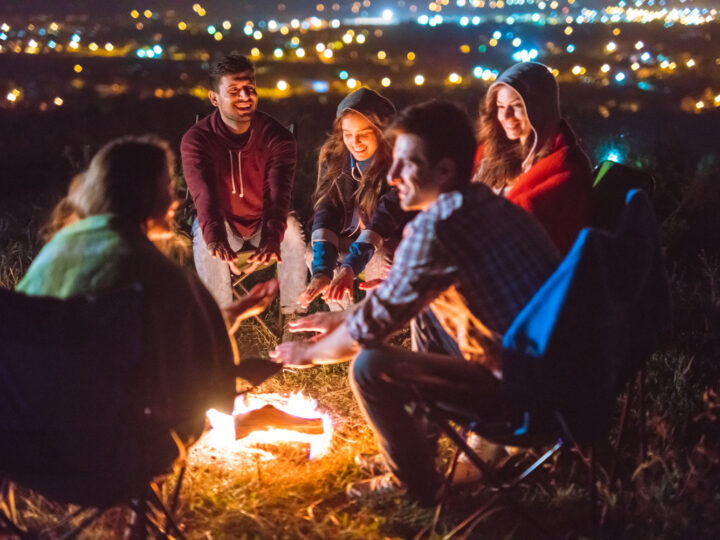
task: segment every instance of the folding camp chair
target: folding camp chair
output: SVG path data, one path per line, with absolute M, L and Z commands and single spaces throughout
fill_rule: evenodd
M 173 517 L 182 481 L 181 472 L 168 503 L 164 501 L 156 479 L 170 470 L 178 454 L 178 448 L 165 422 L 155 417 L 143 365 L 143 293 L 139 286 L 98 297 L 85 296 L 64 300 L 28 296 L 0 290 L 0 493 L 0 537 L 5 533 L 24 538 L 48 535 L 65 538 L 75 537 L 111 507 L 124 506 L 134 511 L 135 519 L 130 532 L 136 537 L 145 537 L 147 532 L 160 537 L 183 537 Z M 54 524 L 55 532 L 30 530 L 19 523 L 11 483 L 26 487 L 56 502 L 79 506 L 66 519 Z
M 448 404 L 419 400 L 416 409 L 436 424 L 483 473 L 496 494 L 448 536 L 470 529 L 491 512 L 495 504 L 563 447 L 576 448 L 589 472 L 592 522 L 596 525 L 596 513 L 593 444 L 608 434 L 617 396 L 626 382 L 635 359 L 652 351 L 659 333 L 669 322 L 669 294 L 660 255 L 657 227 L 649 201 L 643 191 L 633 190 L 628 194 L 617 230 L 612 234 L 597 228 L 585 228 L 562 263 L 516 318 L 503 338 L 503 386 L 509 400 L 517 405 L 518 418 L 491 424 L 472 410 L 460 410 Z M 551 442 L 551 448 L 513 479 L 502 482 L 495 478 L 492 470 L 465 442 L 461 434 L 462 429 L 469 429 L 487 439 L 505 445 L 525 447 Z
M 617 228 L 628 192 L 633 189 L 639 189 L 651 196 L 655 189 L 655 180 L 650 174 L 627 165 L 607 160 L 600 163 L 594 171 L 591 226 L 612 232 Z M 608 477 L 608 485 L 613 486 L 617 474 L 621 448 L 626 434 L 630 409 L 634 396 L 637 396 L 638 414 L 638 437 L 639 443 L 638 454 L 640 461 L 645 459 L 647 451 L 645 412 L 645 365 L 652 351 L 639 352 L 629 358 L 622 377 L 627 381 L 621 400 L 622 404 L 614 442 Z

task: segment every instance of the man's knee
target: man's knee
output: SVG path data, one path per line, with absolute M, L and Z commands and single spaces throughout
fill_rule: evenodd
M 383 382 L 387 382 L 389 377 L 389 371 L 392 365 L 392 355 L 387 348 L 378 347 L 380 348 L 366 348 L 354 359 L 350 367 L 350 373 L 351 381 L 356 385 L 361 388 Z

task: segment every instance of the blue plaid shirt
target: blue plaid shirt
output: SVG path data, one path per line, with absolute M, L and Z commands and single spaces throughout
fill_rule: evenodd
M 351 336 L 363 346 L 375 346 L 408 323 L 420 310 L 429 305 L 448 334 L 456 340 L 465 359 L 483 362 L 495 374 L 501 375 L 501 365 L 498 353 L 502 336 L 516 316 L 558 265 L 560 258 L 551 240 L 540 224 L 522 209 L 495 194 L 483 184 L 473 184 L 464 192 L 455 191 L 443 194 L 428 208 L 406 226 L 388 278 L 376 289 L 370 292 L 361 306 L 347 316 L 346 323 Z

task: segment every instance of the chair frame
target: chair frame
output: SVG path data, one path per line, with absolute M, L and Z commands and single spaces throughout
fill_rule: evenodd
M 573 450 L 588 473 L 588 488 L 590 495 L 590 524 L 593 537 L 596 536 L 599 525 L 596 512 L 597 504 L 596 473 L 594 445 L 590 443 L 581 443 L 574 438 L 562 416 L 556 412 L 558 432 L 556 437 L 548 437 L 552 442 L 544 446 L 548 448 L 527 467 L 509 481 L 501 482 L 491 468 L 466 442 L 466 434 L 471 431 L 483 435 L 482 423 L 469 412 L 460 418 L 457 412 L 444 409 L 442 405 L 418 398 L 412 405 L 412 411 L 415 416 L 433 423 L 455 444 L 456 449 L 446 471 L 440 499 L 436 508 L 431 526 L 420 532 L 416 539 L 428 532 L 432 536 L 435 532 L 450 490 L 453 475 L 460 454 L 464 453 L 467 457 L 483 474 L 483 479 L 495 493 L 486 501 L 459 524 L 442 538 L 448 540 L 462 534 L 465 539 L 477 525 L 501 510 L 498 504 L 503 499 L 507 500 L 519 514 L 524 519 L 547 537 L 551 536 L 537 521 L 527 514 L 517 501 L 510 495 L 513 489 L 526 481 L 548 461 L 565 449 Z
M 184 464 L 179 471 L 176 483 L 167 501 L 163 500 L 161 485 L 155 480 L 149 482 L 143 495 L 118 504 L 102 507 L 80 506 L 68 514 L 53 526 L 39 531 L 22 529 L 18 523 L 19 516 L 15 505 L 14 484 L 8 481 L 2 483 L 0 491 L 0 533 L 4 530 L 22 539 L 31 539 L 51 535 L 59 540 L 71 540 L 79 535 L 112 508 L 123 507 L 129 509 L 132 513 L 124 532 L 124 538 L 136 540 L 150 536 L 167 539 L 173 538 L 184 539 L 184 535 L 174 516 L 179 500 L 179 496 L 186 469 Z M 82 516 L 81 521 L 62 534 L 58 534 L 64 527 Z

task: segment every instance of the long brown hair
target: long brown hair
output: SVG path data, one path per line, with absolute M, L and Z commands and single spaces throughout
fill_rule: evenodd
M 500 190 L 513 183 L 516 178 L 523 172 L 522 167 L 524 162 L 532 148 L 537 134 L 533 131 L 532 136 L 527 139 L 524 146 L 518 139 L 514 141 L 507 138 L 505 131 L 498 119 L 496 98 L 500 86 L 495 86 L 487 93 L 481 108 L 478 130 L 478 139 L 483 151 L 482 160 L 473 178 L 473 182 L 481 182 L 496 190 Z M 554 141 L 554 137 L 549 137 L 543 143 L 541 148 L 536 148 L 532 157 L 532 166 L 550 153 Z
M 163 222 L 173 201 L 171 188 L 166 181 L 173 178 L 175 158 L 166 142 L 153 136 L 125 137 L 113 140 L 102 147 L 93 157 L 87 170 L 74 178 L 65 197 L 55 206 L 43 231 L 43 236 L 49 240 L 57 231 L 75 221 L 94 215 L 106 213 L 116 214 L 146 230 L 150 222 L 157 224 Z
M 481 109 L 478 130 L 478 139 L 483 151 L 482 160 L 473 179 L 474 182 L 481 182 L 496 190 L 502 189 L 509 184 L 522 173 L 522 164 L 533 141 L 529 137 L 525 148 L 519 140 L 512 140 L 508 139 L 502 126 L 498 119 L 498 115 L 496 99 L 499 86 L 495 86 L 489 90 L 486 95 Z
M 320 150 L 318 161 L 318 176 L 316 189 L 314 193 L 314 207 L 317 208 L 323 201 L 327 201 L 340 204 L 339 191 L 336 185 L 338 179 L 345 170 L 350 154 L 343 140 L 342 121 L 347 114 L 359 114 L 349 110 L 335 120 L 332 131 Z M 392 147 L 379 128 L 382 124 L 379 118 L 373 114 L 365 115 L 372 125 L 378 142 L 377 148 L 372 157 L 372 162 L 363 175 L 355 193 L 355 198 L 358 203 L 361 221 L 366 224 L 374 212 L 385 185 L 387 173 L 392 161 Z

